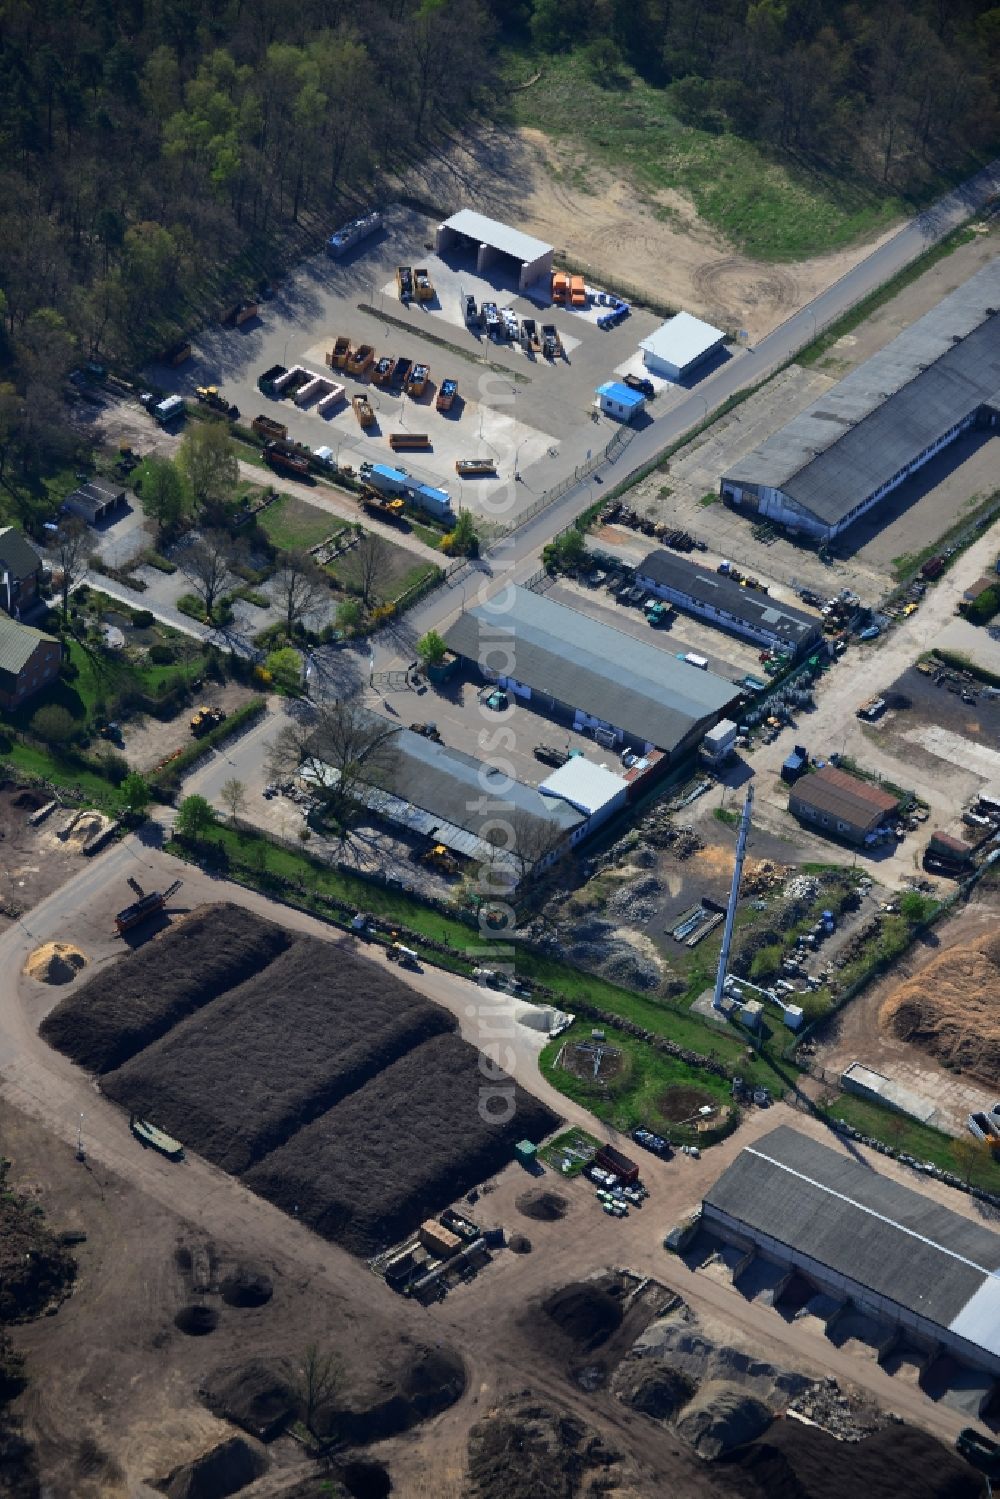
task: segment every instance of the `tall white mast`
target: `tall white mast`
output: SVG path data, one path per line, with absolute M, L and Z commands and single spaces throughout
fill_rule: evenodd
M 732 934 L 738 899 L 740 884 L 753 803 L 753 781 L 748 787 L 740 822 L 736 846 L 734 869 L 713 1000 L 713 1009 L 721 1010 L 723 992 L 727 971 Z

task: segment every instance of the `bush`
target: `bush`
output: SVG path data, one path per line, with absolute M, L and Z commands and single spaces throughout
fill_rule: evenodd
M 148 549 L 142 555 L 142 562 L 168 575 L 176 573 L 177 565 L 154 550 Z
M 40 739 L 52 745 L 66 744 L 76 734 L 76 726 L 71 714 L 63 707 L 57 704 L 50 704 L 39 708 L 31 718 L 31 730 Z
M 289 692 L 296 692 L 300 690 L 302 679 L 302 661 L 299 653 L 294 647 L 285 647 L 271 652 L 266 659 L 265 669 L 275 685 Z
M 101 752 L 96 763 L 101 774 L 116 787 L 121 786 L 129 774 L 129 766 L 127 760 L 119 753 L 109 747 Z
M 154 623 L 154 616 L 148 609 L 137 609 L 132 611 L 132 623 L 135 628 L 140 629 L 147 629 L 152 627 Z
M 780 943 L 762 947 L 754 956 L 751 964 L 750 975 L 751 981 L 759 983 L 772 977 L 779 969 L 783 955 L 783 949 Z
M 165 644 L 155 643 L 148 649 L 148 658 L 154 665 L 168 665 L 176 661 L 176 651 L 171 647 Z

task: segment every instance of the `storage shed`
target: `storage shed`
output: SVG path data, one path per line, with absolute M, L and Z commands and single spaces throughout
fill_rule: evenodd
M 490 266 L 496 265 L 513 272 L 517 279 L 517 289 L 523 292 L 536 283 L 546 280 L 551 276 L 554 249 L 540 240 L 470 209 L 462 209 L 437 227 L 434 249 L 442 256 L 450 251 L 466 249 L 476 255 L 476 273 L 487 277 Z
M 621 382 L 609 381 L 599 386 L 595 392 L 602 412 L 615 418 L 628 423 L 645 410 L 645 398 L 641 392 L 632 389 Z
M 700 364 L 721 348 L 725 340 L 724 332 L 686 312 L 680 312 L 668 320 L 639 344 L 646 368 L 656 375 L 675 381 L 683 379 Z
M 580 754 L 572 757 L 539 784 L 538 789 L 543 796 L 561 799 L 586 817 L 588 832 L 605 822 L 626 803 L 629 786 L 622 776 L 603 765 L 593 763 Z
M 875 841 L 875 831 L 898 807 L 898 798 L 863 780 L 833 766 L 826 766 L 798 780 L 789 797 L 789 810 L 801 820 L 856 844 L 867 844 Z
M 87 524 L 95 525 L 110 518 L 126 506 L 126 491 L 123 487 L 96 477 L 81 485 L 68 496 L 64 504 L 64 509 L 84 520 Z

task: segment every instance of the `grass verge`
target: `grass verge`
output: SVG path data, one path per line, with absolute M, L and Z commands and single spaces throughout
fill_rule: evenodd
M 866 1100 L 843 1093 L 823 1110 L 827 1117 L 841 1120 L 868 1136 L 882 1141 L 897 1150 L 911 1155 L 919 1161 L 929 1161 L 946 1171 L 954 1173 L 972 1185 L 994 1193 L 1000 1193 L 1000 1164 L 986 1152 L 966 1149 L 973 1139 L 960 1140 Z

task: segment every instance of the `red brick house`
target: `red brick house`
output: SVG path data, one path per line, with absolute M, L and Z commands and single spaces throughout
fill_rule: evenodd
M 19 624 L 0 610 L 0 707 L 13 709 L 33 694 L 52 684 L 57 679 L 63 648 L 59 640 L 34 628 Z

